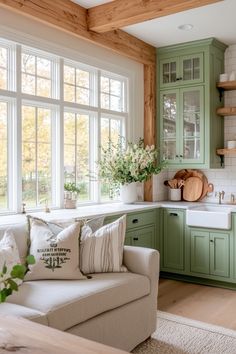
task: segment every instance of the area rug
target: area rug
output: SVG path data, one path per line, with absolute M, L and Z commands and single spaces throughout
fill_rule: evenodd
M 132 353 L 139 354 L 150 354 L 154 353 L 163 354 L 236 354 L 236 331 L 213 325 L 197 321 L 163 312 L 158 311 L 157 316 L 157 329 L 151 338 L 142 343 L 132 351 Z

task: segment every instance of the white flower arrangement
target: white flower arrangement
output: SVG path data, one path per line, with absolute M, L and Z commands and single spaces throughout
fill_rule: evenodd
M 107 148 L 102 148 L 101 158 L 98 163 L 99 175 L 100 179 L 104 180 L 110 183 L 113 187 L 117 188 L 121 185 L 128 184 L 134 182 L 144 182 L 151 178 L 152 175 L 160 173 L 162 169 L 166 166 L 166 161 L 157 162 L 158 152 L 154 145 L 147 145 L 145 148 L 143 139 L 140 139 L 138 143 L 136 144 L 130 142 L 126 143 L 128 148 L 124 149 L 125 144 L 124 139 L 120 138 L 117 144 L 113 144 L 110 140 Z

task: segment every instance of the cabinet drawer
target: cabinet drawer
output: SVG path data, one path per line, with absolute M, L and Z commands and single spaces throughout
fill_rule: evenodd
M 151 248 L 155 248 L 155 226 L 153 225 L 151 226 L 147 226 L 136 230 L 130 231 L 129 230 L 126 234 L 125 244 L 134 246 Z
M 154 210 L 152 210 L 147 212 L 143 212 L 137 213 L 127 214 L 127 229 L 132 229 L 134 228 L 156 223 L 156 211 Z

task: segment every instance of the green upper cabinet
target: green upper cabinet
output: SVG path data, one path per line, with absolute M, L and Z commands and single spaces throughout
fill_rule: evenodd
M 220 159 L 216 154 L 216 149 L 224 145 L 224 126 L 222 117 L 216 115 L 216 109 L 223 104 L 220 100 L 216 84 L 219 78 L 220 73 L 224 72 L 224 52 L 227 46 L 216 40 L 211 38 L 206 40 L 191 42 L 157 49 L 158 70 L 159 74 L 157 85 L 158 89 L 158 100 L 157 107 L 159 114 L 158 134 L 160 134 L 160 148 L 163 158 L 168 159 L 170 165 L 177 168 L 183 167 L 186 168 L 221 168 Z
M 160 87 L 165 88 L 178 85 L 192 84 L 199 83 L 203 82 L 204 77 L 203 76 L 203 53 L 198 53 L 196 54 L 190 55 L 171 58 L 160 60 Z
M 179 89 L 173 89 L 161 91 L 160 96 L 160 101 L 162 109 L 160 117 L 161 117 L 161 130 L 163 134 L 161 137 L 161 141 L 163 157 L 173 164 L 180 163 L 186 163 L 190 164 L 199 163 L 204 163 L 204 86 L 195 86 L 193 87 L 186 87 Z

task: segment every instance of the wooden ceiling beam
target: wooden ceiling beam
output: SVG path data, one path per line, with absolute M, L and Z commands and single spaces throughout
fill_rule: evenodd
M 96 33 L 87 29 L 87 10 L 84 8 L 68 0 L 0 0 L 0 8 L 3 7 L 17 12 L 34 19 L 65 31 L 87 41 L 110 50 L 116 53 L 146 65 L 154 65 L 156 58 L 156 52 L 154 47 L 135 37 L 120 30 L 112 31 L 107 33 L 101 34 Z
M 88 9 L 88 29 L 98 33 L 102 33 L 138 23 L 169 15 L 180 12 L 215 3 L 224 0 L 114 0 L 114 1 Z

